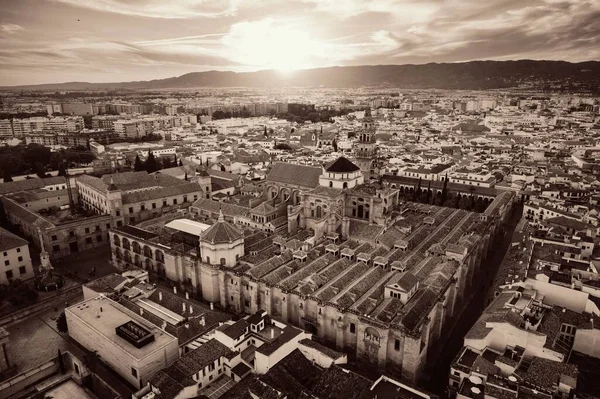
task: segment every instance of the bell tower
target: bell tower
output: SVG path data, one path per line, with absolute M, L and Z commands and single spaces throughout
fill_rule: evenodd
M 358 139 L 354 144 L 354 152 L 356 163 L 362 171 L 366 182 L 370 179 L 374 173 L 373 167 L 377 152 L 375 136 L 375 127 L 370 108 L 367 108 L 362 122 L 362 128 L 358 135 Z

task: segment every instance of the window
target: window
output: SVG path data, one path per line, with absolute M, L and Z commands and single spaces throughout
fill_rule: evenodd
M 138 374 L 137 376 L 137 371 L 136 369 L 132 367 L 131 369 L 131 373 L 133 377 L 137 378 Z
M 86 227 L 85 229 L 85 233 L 88 234 L 90 231 L 90 229 Z
M 118 227 L 122 226 L 122 221 L 118 220 L 120 221 L 117 221 L 117 225 Z
M 69 235 L 71 238 L 75 237 L 75 232 L 74 231 L 70 231 L 69 234 Z
M 118 210 L 116 210 L 116 216 L 120 216 L 120 211 Z
M 152 203 L 152 209 L 156 209 L 156 203 Z
M 19 262 L 22 262 L 23 261 L 23 257 L 21 256 L 19 256 L 18 259 Z
M 141 211 L 145 211 L 145 204 L 142 204 L 141 207 Z
M 53 252 L 58 252 L 60 251 L 60 247 L 59 245 L 55 245 L 54 247 L 53 245 Z
M 395 351 L 399 351 L 400 349 L 400 341 L 397 339 L 396 338 L 394 345 L 394 347 Z
M 6 275 L 7 279 L 12 279 L 13 277 L 13 273 L 10 269 L 9 271 L 6 271 Z
M 133 207 L 129 207 L 129 212 L 130 214 L 134 212 Z
M 80 373 L 79 367 L 77 363 L 73 363 L 74 369 L 77 375 L 81 374 Z
M 168 206 L 167 201 L 168 200 L 163 200 L 163 207 L 167 207 Z
M 354 334 L 355 332 L 356 334 L 356 327 L 354 323 L 350 323 L 350 333 Z
M 96 238 L 97 242 L 102 242 L 102 237 L 101 235 L 97 235 Z
M 216 364 L 212 363 L 208 365 L 209 373 L 210 371 L 214 371 L 215 367 L 215 365 Z
M 206 262 L 210 264 L 210 258 L 208 255 L 206 258 Z
M 101 230 L 99 225 L 96 225 L 95 229 L 96 231 L 100 231 Z
M 224 266 L 226 263 L 226 259 L 224 258 L 220 258 L 220 264 Z
M 173 199 L 173 205 L 176 205 L 177 203 L 177 199 Z
M 20 268 L 19 266 L 19 272 L 21 276 L 25 274 L 26 274 L 27 270 L 26 272 L 26 268 L 25 266 L 21 266 Z
M 20 253 L 21 252 L 21 248 L 17 248 L 16 252 L 17 250 L 17 253 Z
M 92 242 L 92 238 L 90 237 L 86 237 L 86 242 L 87 244 L 91 244 Z

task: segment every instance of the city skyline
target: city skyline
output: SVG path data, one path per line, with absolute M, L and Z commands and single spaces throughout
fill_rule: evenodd
M 0 85 L 22 85 L 73 81 L 108 82 L 159 79 L 198 71 L 215 70 L 250 71 L 273 69 L 286 73 L 295 70 L 339 65 L 420 64 L 432 62 L 457 62 L 474 60 L 543 59 L 577 62 L 600 59 L 600 50 L 594 45 L 600 35 L 600 3 L 589 1 L 565 1 L 543 0 L 523 3 L 511 1 L 475 2 L 396 1 L 392 0 L 331 2 L 308 0 L 281 3 L 276 1 L 227 1 L 215 3 L 189 1 L 166 4 L 149 0 L 128 1 L 108 0 L 92 2 L 67 0 L 37 1 L 24 0 L 17 2 L 2 1 L 3 14 L 0 18 Z

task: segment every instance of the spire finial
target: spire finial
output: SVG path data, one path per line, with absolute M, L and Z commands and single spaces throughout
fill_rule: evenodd
M 224 216 L 222 210 L 222 209 L 220 206 L 219 213 L 218 222 L 224 222 Z

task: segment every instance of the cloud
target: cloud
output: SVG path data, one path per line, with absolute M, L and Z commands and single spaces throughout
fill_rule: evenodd
M 570 61 L 600 59 L 600 1 L 596 0 L 421 0 L 225 0 L 221 1 L 197 0 L 170 1 L 160 0 L 20 0 L 4 2 L 0 29 L 0 66 L 4 80 L 13 83 L 10 77 L 18 74 L 28 81 L 28 71 L 43 71 L 45 65 L 52 80 L 64 75 L 66 81 L 84 76 L 86 72 L 102 80 L 166 76 L 206 69 L 243 70 L 305 68 L 343 65 L 453 62 L 480 59 L 564 59 Z M 71 23 L 75 18 L 85 22 Z
M 8 24 L 4 24 L 0 25 L 0 32 L 11 35 L 20 31 L 24 31 L 24 28 L 19 25 L 10 23 Z
M 152 18 L 178 19 L 182 19 L 198 17 L 208 17 L 213 18 L 237 14 L 237 12 L 243 3 L 254 2 L 254 0 L 178 0 L 174 1 L 162 0 L 54 0 L 74 6 L 88 8 L 97 11 Z

